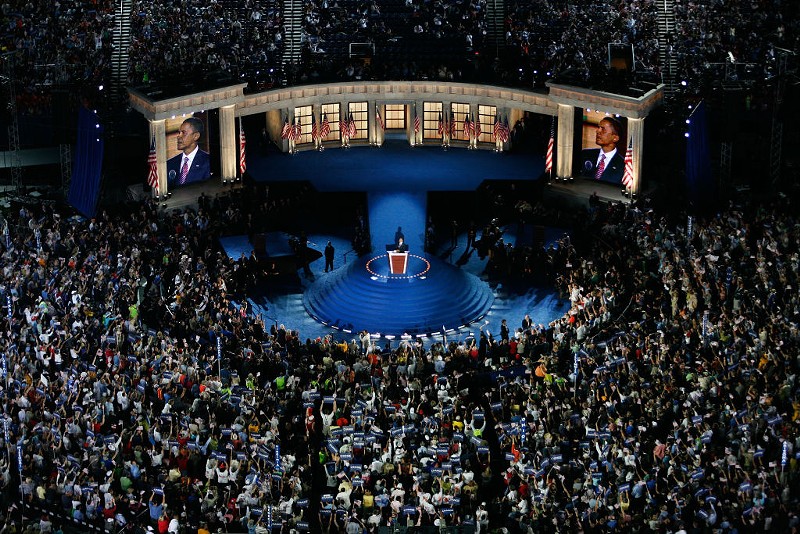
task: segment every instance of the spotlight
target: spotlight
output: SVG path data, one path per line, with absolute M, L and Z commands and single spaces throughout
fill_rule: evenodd
M 98 90 L 101 91 L 104 89 L 104 85 L 100 84 L 98 87 Z
M 681 85 L 685 87 L 686 85 L 687 87 L 687 81 L 683 80 L 682 82 L 681 80 Z
M 685 122 L 688 126 L 689 123 L 690 125 L 691 123 L 690 119 L 686 119 Z
M 687 132 L 683 135 L 687 138 L 691 137 L 690 136 L 689 132 Z

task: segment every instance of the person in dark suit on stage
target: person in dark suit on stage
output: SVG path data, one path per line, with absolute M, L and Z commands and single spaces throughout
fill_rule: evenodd
M 199 148 L 198 144 L 204 132 L 203 121 L 195 117 L 189 117 L 182 123 L 177 136 L 177 148 L 182 152 L 167 161 L 168 187 L 179 186 L 206 180 L 211 175 L 209 154 Z
M 334 271 L 334 265 L 335 249 L 331 241 L 328 241 L 326 246 L 324 250 L 325 266 L 324 272 Z
M 407 244 L 405 244 L 403 237 L 399 237 L 396 246 L 395 251 L 398 252 L 408 252 L 409 248 Z
M 617 148 L 622 132 L 622 125 L 618 120 L 612 117 L 604 117 L 597 126 L 595 141 L 599 148 L 595 149 L 586 149 L 581 151 L 581 159 L 582 165 L 581 174 L 588 178 L 613 183 L 620 183 L 622 179 L 624 170 L 624 157 Z

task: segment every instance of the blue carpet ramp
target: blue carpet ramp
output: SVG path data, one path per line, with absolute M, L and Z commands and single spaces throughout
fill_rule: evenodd
M 494 295 L 490 287 L 477 277 L 435 257 L 410 254 L 407 274 L 399 276 L 389 274 L 387 254 L 375 254 L 360 258 L 346 266 L 322 277 L 307 289 L 303 299 L 304 307 L 311 317 L 329 327 L 349 332 L 367 331 L 373 334 L 400 336 L 405 334 L 422 335 L 454 329 L 480 320 L 490 309 L 494 301 Z

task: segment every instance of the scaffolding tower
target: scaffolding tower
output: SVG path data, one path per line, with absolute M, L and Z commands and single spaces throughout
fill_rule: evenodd
M 796 54 L 792 51 L 775 47 L 776 69 L 775 96 L 773 104 L 770 137 L 770 163 L 769 168 L 770 176 L 770 180 L 773 187 L 777 187 L 781 179 L 782 157 L 783 129 L 782 105 L 788 70 L 788 63 L 789 57 Z
M 18 118 L 15 85 L 14 62 L 14 52 L 8 52 L 0 55 L 3 65 L 3 76 L 2 80 L 7 89 L 8 101 L 7 108 L 9 116 L 8 135 L 9 151 L 11 159 L 11 163 L 10 168 L 12 189 L 15 194 L 19 192 L 22 180 L 22 168 L 20 152 L 19 133 L 19 122 Z

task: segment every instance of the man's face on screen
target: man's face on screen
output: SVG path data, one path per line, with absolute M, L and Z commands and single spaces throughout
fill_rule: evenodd
M 596 144 L 607 151 L 612 150 L 616 145 L 619 140 L 619 137 L 611 121 L 603 120 L 598 125 L 596 132 Z
M 181 126 L 177 135 L 177 149 L 186 152 L 191 152 L 197 144 L 199 137 L 199 133 L 194 130 L 190 124 L 184 122 Z

